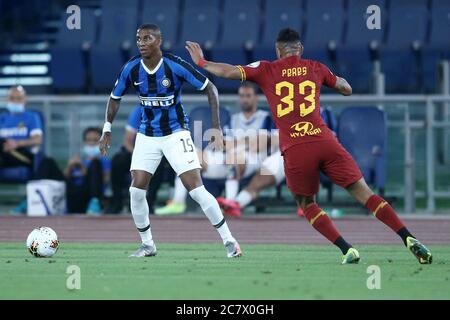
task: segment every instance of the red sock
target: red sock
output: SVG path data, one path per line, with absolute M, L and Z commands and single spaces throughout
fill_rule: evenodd
M 375 217 L 391 228 L 394 232 L 398 232 L 401 229 L 405 227 L 392 207 L 381 197 L 377 195 L 372 195 L 368 200 L 364 206 L 373 213 Z
M 313 227 L 330 241 L 333 243 L 341 236 L 335 227 L 333 223 L 326 213 L 315 203 L 306 208 L 304 212 L 306 219 L 310 222 Z

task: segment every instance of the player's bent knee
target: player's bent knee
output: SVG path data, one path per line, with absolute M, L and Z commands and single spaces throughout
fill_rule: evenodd
M 210 207 L 212 203 L 216 202 L 215 198 L 209 193 L 203 185 L 200 186 L 190 191 L 189 194 L 192 198 L 195 201 L 199 204 L 201 208 L 205 208 Z
M 144 171 L 133 171 L 135 170 L 131 171 L 132 178 L 131 187 L 133 187 L 146 190 L 147 189 L 152 176 L 151 174 Z
M 146 197 L 146 190 L 134 187 L 130 187 L 129 189 L 130 195 L 132 202 L 135 201 L 143 201 Z
M 360 203 L 364 205 L 367 201 L 374 193 L 364 180 L 364 178 L 361 178 L 361 179 L 347 187 L 347 191 Z
M 183 173 L 179 176 L 183 184 L 188 191 L 189 192 L 193 190 L 202 186 L 203 186 L 203 183 L 201 178 L 200 171 L 199 169 L 195 169 Z
M 315 197 L 313 196 L 307 196 L 299 195 L 295 195 L 295 198 L 299 207 L 303 210 L 304 210 L 310 205 L 314 203 L 315 203 Z

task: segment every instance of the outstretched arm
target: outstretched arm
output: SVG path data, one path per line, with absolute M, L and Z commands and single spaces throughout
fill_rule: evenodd
M 105 123 L 103 129 L 103 133 L 99 141 L 99 147 L 102 155 L 106 155 L 107 150 L 110 146 L 112 137 L 111 130 L 111 126 L 114 119 L 119 109 L 120 105 L 120 100 L 113 99 L 110 97 L 107 104 L 105 118 Z
M 205 60 L 202 50 L 199 44 L 195 42 L 186 41 L 186 48 L 189 52 L 192 59 L 195 64 L 201 67 L 212 74 L 219 77 L 229 79 L 241 80 L 242 78 L 241 72 L 238 67 L 233 65 L 222 63 L 217 63 Z
M 345 96 L 350 96 L 352 93 L 352 88 L 350 85 L 344 78 L 340 77 L 335 77 L 337 78 L 336 83 L 334 89 L 335 90 L 341 94 Z
M 223 135 L 221 129 L 220 123 L 219 108 L 219 98 L 218 91 L 215 85 L 210 81 L 209 81 L 205 89 L 208 99 L 209 104 L 211 108 L 212 124 L 212 129 L 216 129 L 212 137 L 210 142 L 213 143 L 215 148 L 221 150 L 223 147 Z

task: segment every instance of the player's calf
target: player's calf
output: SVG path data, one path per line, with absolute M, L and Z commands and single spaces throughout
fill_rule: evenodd
M 405 245 L 407 245 L 406 241 L 407 237 L 412 237 L 411 234 L 402 222 L 394 210 L 387 201 L 378 195 L 374 194 L 363 178 L 362 178 L 347 188 L 348 192 L 359 202 L 365 206 L 368 210 L 372 212 L 375 217 L 389 227 L 401 237 Z
M 331 220 L 325 212 L 315 203 L 308 206 L 304 211 L 305 216 L 312 226 L 325 237 L 331 242 L 337 246 L 345 255 L 352 246 L 345 241 L 336 228 Z
M 146 190 L 141 189 L 134 187 L 130 187 L 130 205 L 133 218 L 136 227 L 138 231 L 141 238 L 143 244 L 149 246 L 154 246 L 150 227 L 149 214 L 149 209 L 148 204 L 146 198 Z
M 304 212 L 305 217 L 315 229 L 325 237 L 331 242 L 339 248 L 344 256 L 343 261 L 345 260 L 345 263 L 357 263 L 359 260 L 359 254 L 353 260 L 352 250 L 352 246 L 342 237 L 337 229 L 331 220 L 328 216 L 314 201 L 314 196 L 308 197 L 297 195 L 295 197 L 299 206 Z M 356 250 L 353 251 L 357 252 Z
M 225 246 L 229 243 L 235 243 L 239 248 L 240 253 L 240 248 L 230 231 L 216 199 L 207 191 L 203 185 L 190 191 L 189 193 L 193 200 L 197 202 L 214 227 L 215 227 L 220 235 Z M 226 247 L 227 251 L 227 255 L 229 256 L 228 247 Z

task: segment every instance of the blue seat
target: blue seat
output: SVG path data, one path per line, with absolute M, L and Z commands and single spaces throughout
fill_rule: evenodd
M 121 47 L 124 43 L 128 43 L 132 46 L 135 46 L 136 32 L 138 25 L 138 17 L 137 12 L 138 8 L 137 4 L 138 0 L 127 1 L 126 7 L 118 1 L 103 1 L 102 6 L 102 13 L 100 17 L 100 30 L 99 43 L 104 47 L 108 47 L 112 49 Z
M 340 142 L 352 156 L 360 168 L 366 181 L 382 191 L 385 185 L 386 171 L 386 158 L 387 148 L 386 146 L 387 136 L 385 115 L 383 111 L 373 106 L 366 106 L 362 107 L 350 107 L 343 110 L 340 115 L 337 135 Z
M 393 1 L 390 1 L 389 16 L 390 25 L 387 36 L 386 43 L 387 47 L 400 49 L 409 48 L 415 42 L 420 44 L 424 44 L 426 38 L 428 18 L 428 12 L 426 0 L 397 0 Z
M 92 85 L 95 91 L 99 91 L 110 90 L 112 89 L 121 69 L 125 62 L 121 50 L 118 48 L 107 48 L 100 46 L 96 46 L 91 49 L 90 56 L 90 63 L 92 74 L 91 73 Z
M 168 49 L 176 44 L 177 36 L 177 23 L 173 23 L 179 20 L 179 0 L 152 0 L 151 2 L 147 1 L 143 2 L 142 19 L 143 23 L 152 23 L 157 24 L 160 28 L 162 32 L 163 42 L 163 48 Z
M 385 75 L 386 93 L 417 93 L 420 89 L 420 74 L 417 54 L 411 49 L 392 49 L 382 48 L 379 53 L 380 59 L 381 70 Z
M 220 9 L 220 4 L 221 0 L 207 0 L 209 1 L 201 0 L 190 0 L 184 2 L 185 9 L 190 8 L 194 8 L 198 9 L 203 8 L 212 8 L 218 10 Z
M 203 149 L 208 145 L 209 141 L 204 141 L 204 135 L 205 131 L 212 128 L 211 111 L 211 107 L 202 106 L 192 109 L 189 115 L 189 125 L 192 137 L 196 147 Z M 220 117 L 221 127 L 223 131 L 229 126 L 231 116 L 229 112 L 225 107 L 221 107 L 219 117 Z M 201 131 L 199 127 L 195 128 L 194 126 L 194 122 L 201 122 Z
M 420 55 L 420 61 L 421 83 L 421 87 L 425 93 L 438 93 L 437 82 L 439 72 L 438 71 L 438 66 L 441 60 L 445 58 L 444 54 L 440 49 L 436 48 L 425 47 L 421 50 Z
M 322 106 L 324 107 L 321 107 L 321 116 L 327 127 L 335 133 L 337 132 L 338 126 L 337 120 L 335 115 L 331 108 L 326 106 Z
M 188 62 L 196 68 L 196 69 L 200 70 L 202 70 L 195 65 L 194 65 L 190 56 L 189 53 L 184 46 L 179 46 L 172 48 L 169 50 L 164 51 L 170 53 L 171 53 L 182 58 L 183 59 Z
M 371 77 L 373 70 L 373 63 L 372 63 L 369 50 L 365 47 L 357 49 L 338 48 L 336 52 L 337 62 L 339 67 L 338 74 L 348 80 L 352 87 L 354 93 L 369 93 L 371 86 Z
M 431 10 L 431 26 L 430 35 L 429 39 L 428 46 L 433 48 L 438 49 L 448 54 L 450 50 L 449 32 L 450 28 L 450 1 L 444 0 L 433 0 Z
M 266 46 L 273 46 L 276 40 L 279 31 L 283 28 L 290 27 L 297 31 L 301 34 L 301 24 L 303 13 L 302 1 L 294 0 L 266 0 L 266 5 L 264 17 L 263 35 L 261 43 Z
M 225 1 L 223 17 L 223 35 L 220 44 L 224 46 L 239 46 L 251 48 L 259 41 L 258 37 L 260 33 L 260 10 L 261 5 L 260 0 L 250 0 L 242 1 L 228 0 Z
M 58 91 L 62 91 L 67 92 L 67 91 L 74 92 L 82 90 L 85 86 L 86 72 L 86 68 L 83 59 L 83 52 L 81 47 L 74 48 L 72 47 L 65 47 L 57 46 L 50 49 L 51 59 L 49 67 L 53 83 L 52 87 Z
M 94 9 L 83 9 L 82 12 L 81 25 L 81 29 L 68 29 L 66 24 L 67 20 L 67 15 L 62 15 L 62 16 L 59 22 L 59 27 L 56 41 L 55 46 L 60 47 L 76 47 L 81 48 L 82 44 L 86 42 L 89 43 L 94 43 L 96 39 L 97 27 L 97 18 Z
M 276 55 L 276 51 L 273 43 L 272 45 L 268 46 L 256 46 L 252 51 L 252 55 L 251 62 L 263 60 L 272 61 L 273 61 L 277 59 Z
M 338 126 L 336 118 L 331 108 L 327 107 L 321 107 L 321 116 L 323 120 L 329 129 L 336 133 L 337 131 Z M 320 172 L 320 181 L 322 186 L 326 189 L 328 193 L 327 198 L 328 196 L 328 202 L 332 202 L 333 188 L 333 184 L 332 182 L 324 173 Z
M 184 11 L 181 35 L 179 41 L 179 45 L 184 47 L 186 39 L 198 42 L 202 45 L 210 48 L 217 43 L 217 39 L 219 31 L 219 24 L 220 18 L 219 11 L 212 7 L 193 8 L 189 7 Z
M 359 48 L 357 49 L 367 48 L 372 43 L 379 45 L 383 42 L 385 30 L 387 29 L 387 15 L 385 10 L 385 0 L 349 0 L 348 4 L 347 19 L 347 30 L 344 43 L 346 48 Z M 367 14 L 367 8 L 371 5 L 376 5 L 380 7 L 381 11 L 380 18 L 381 16 L 381 29 L 367 29 L 367 20 L 370 14 Z
M 327 51 L 325 50 L 312 50 L 314 49 L 305 48 L 303 53 L 302 58 L 307 59 L 315 60 L 320 62 L 326 65 L 331 68 L 334 67 L 329 55 Z
M 335 64 L 331 59 L 329 54 L 327 50 L 323 49 L 313 50 L 315 49 L 310 49 L 309 47 L 305 47 L 304 52 L 301 58 L 315 60 L 325 65 L 332 71 L 336 74 L 338 69 Z M 321 86 L 321 94 L 326 93 L 324 94 L 331 93 L 335 93 L 335 91 L 325 86 Z
M 0 168 L 0 183 L 10 183 L 12 184 L 25 183 L 30 180 L 37 171 L 39 167 L 40 163 L 44 157 L 45 153 L 45 136 L 46 132 L 45 127 L 45 120 L 43 115 L 40 111 L 29 109 L 25 112 L 32 113 L 37 115 L 41 121 L 43 132 L 43 137 L 42 135 L 43 142 L 37 153 L 34 156 L 33 161 L 33 165 L 31 169 L 27 167 L 23 166 L 14 167 L 6 168 Z
M 327 0 L 308 0 L 306 9 L 307 15 L 307 23 L 304 44 L 306 48 L 325 50 L 327 49 L 330 43 L 335 43 L 336 45 L 340 45 L 343 38 L 344 22 L 344 17 L 343 0 L 335 0 L 331 1 Z
M 246 53 L 243 48 L 239 47 L 234 48 L 214 48 L 211 53 L 213 61 L 218 61 L 235 65 L 247 65 L 247 57 Z M 220 91 L 224 91 L 229 92 L 236 93 L 240 83 L 239 81 L 233 80 L 224 79 L 219 77 L 214 77 L 213 81 Z

